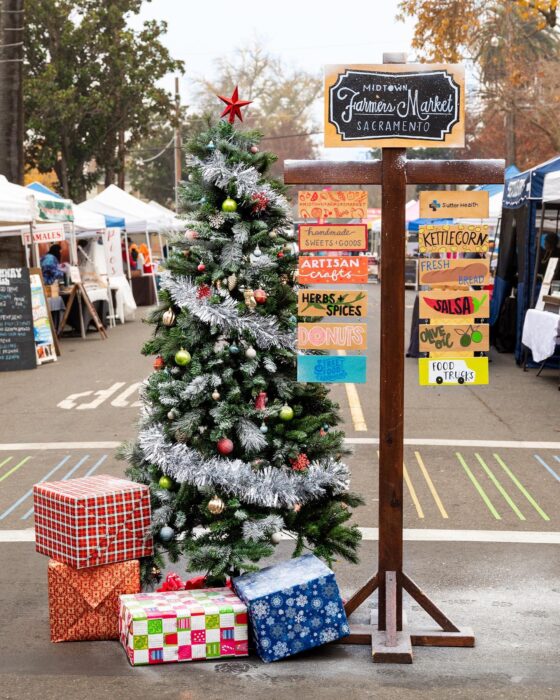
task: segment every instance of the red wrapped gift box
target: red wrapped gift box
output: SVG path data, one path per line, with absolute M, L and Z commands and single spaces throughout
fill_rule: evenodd
M 149 487 L 105 474 L 88 477 L 56 482 L 42 482 L 34 486 L 34 504 L 36 551 L 78 569 L 141 558 L 152 554 L 153 545 L 149 530 L 151 518 Z

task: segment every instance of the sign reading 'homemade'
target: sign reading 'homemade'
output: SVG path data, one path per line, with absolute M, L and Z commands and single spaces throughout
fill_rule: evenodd
M 462 66 L 441 64 L 431 65 L 397 65 L 369 65 L 327 66 L 325 74 L 325 146 L 330 147 L 348 146 L 352 147 L 371 146 L 399 147 L 422 146 L 464 146 L 464 70 Z

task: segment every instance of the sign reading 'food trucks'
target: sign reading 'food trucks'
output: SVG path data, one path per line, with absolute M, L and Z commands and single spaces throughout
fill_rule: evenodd
M 419 253 L 456 252 L 475 252 L 484 253 L 488 251 L 489 234 L 487 225 L 428 225 L 419 227 Z
M 330 190 L 312 191 L 305 190 L 298 193 L 298 213 L 301 218 L 367 218 L 367 191 Z
M 488 384 L 488 357 L 475 357 L 473 358 L 419 358 L 419 385 L 435 386 L 440 385 L 475 385 Z
M 367 312 L 367 292 L 362 291 L 312 290 L 298 290 L 298 315 L 306 317 L 326 317 L 355 319 L 365 317 Z
M 430 65 L 412 64 L 325 66 L 325 147 L 364 147 L 464 146 L 464 67 L 457 65 L 435 64 Z
M 367 224 L 300 224 L 298 228 L 299 234 L 299 248 L 301 252 L 312 251 L 349 251 L 354 252 L 367 250 Z
M 443 191 L 420 191 L 419 196 L 419 214 L 421 218 L 489 218 L 489 192 L 482 190 L 473 190 Z
M 341 284 L 350 283 L 354 284 L 367 283 L 368 279 L 368 259 L 363 256 L 318 257 L 312 256 L 300 256 L 298 267 L 298 281 L 300 285 L 319 284 Z
M 485 318 L 489 316 L 489 302 L 488 291 L 454 291 L 432 290 L 430 291 L 421 291 L 419 295 L 419 317 L 427 319 L 446 319 L 452 322 L 475 317 L 480 318 Z
M 307 350 L 367 350 L 367 323 L 299 323 L 297 329 L 297 343 L 298 349 Z
M 480 286 L 489 284 L 490 280 L 489 259 L 479 259 L 423 258 L 418 260 L 418 269 L 419 281 L 420 285 L 439 286 L 453 286 L 457 285 Z

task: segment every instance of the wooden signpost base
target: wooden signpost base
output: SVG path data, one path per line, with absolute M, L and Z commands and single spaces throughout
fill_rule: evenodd
M 290 161 L 285 162 L 285 183 L 312 185 L 382 185 L 381 281 L 380 396 L 379 527 L 378 572 L 357 591 L 345 605 L 348 616 L 373 593 L 378 590 L 378 624 L 355 627 L 345 642 L 356 644 L 371 644 L 374 662 L 412 663 L 412 646 L 474 646 L 473 630 L 456 626 L 403 571 L 403 454 L 404 432 L 405 274 L 406 222 L 405 218 L 406 184 L 499 184 L 504 182 L 504 160 L 406 160 L 406 148 L 382 148 L 382 160 L 354 162 Z M 440 627 L 439 631 L 409 629 L 403 626 L 402 595 L 403 589 L 425 610 Z M 384 55 L 384 63 L 406 63 L 406 57 L 401 54 Z

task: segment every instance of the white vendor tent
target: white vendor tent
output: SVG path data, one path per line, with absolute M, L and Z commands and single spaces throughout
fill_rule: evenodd
M 32 193 L 24 187 L 8 182 L 5 176 L 0 175 L 0 224 L 4 225 L 29 223 L 33 221 L 37 218 L 37 210 L 35 200 Z
M 186 222 L 179 217 L 171 210 L 165 207 L 154 200 L 150 200 L 149 205 L 153 208 L 159 211 L 169 222 L 169 228 L 176 230 L 181 230 L 186 228 Z
M 169 217 L 148 204 L 131 195 L 115 185 L 111 185 L 98 195 L 82 204 L 86 208 L 97 213 L 115 216 L 120 216 L 125 219 L 126 227 L 128 233 L 148 231 L 158 232 L 169 227 Z
M 560 202 L 560 170 L 551 172 L 545 174 L 544 178 L 542 200 L 544 202 Z

